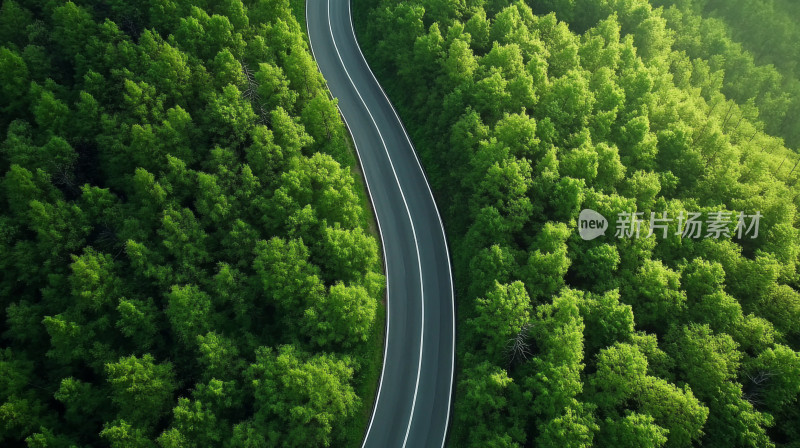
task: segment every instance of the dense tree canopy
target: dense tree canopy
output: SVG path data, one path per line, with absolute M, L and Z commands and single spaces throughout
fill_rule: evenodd
M 664 447 L 797 446 L 800 409 L 796 370 L 800 340 L 797 332 L 800 241 L 797 136 L 796 42 L 798 10 L 792 1 L 551 0 L 529 1 L 359 0 L 353 9 L 366 54 L 408 126 L 434 187 L 452 240 L 460 321 L 453 446 Z M 609 219 L 606 234 L 588 242 L 579 237 L 578 214 L 589 208 Z M 761 215 L 759 236 L 739 235 L 739 212 Z M 694 213 L 718 217 L 715 227 L 696 228 Z M 621 214 L 628 217 L 628 226 L 617 227 Z M 676 219 L 662 225 L 663 212 Z
M 0 328 L 0 445 L 40 447 L 171 447 L 340 446 L 358 443 L 380 369 L 380 303 L 384 287 L 379 250 L 362 186 L 353 173 L 354 160 L 345 128 L 309 52 L 304 32 L 295 18 L 304 15 L 287 0 L 5 1 L 0 8 Z

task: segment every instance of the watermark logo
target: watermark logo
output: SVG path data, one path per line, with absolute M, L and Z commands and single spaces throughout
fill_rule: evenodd
M 704 217 L 702 213 L 680 211 L 677 216 L 671 216 L 665 211 L 661 213 L 651 212 L 648 221 L 642 212 L 626 212 L 618 213 L 616 222 L 614 237 L 619 238 L 637 238 L 644 237 L 648 238 L 654 235 L 660 235 L 661 239 L 666 239 L 670 233 L 670 225 L 676 223 L 676 231 L 671 233 L 678 237 L 695 239 L 702 238 L 733 238 L 742 239 L 747 236 L 753 239 L 758 238 L 761 212 L 750 215 L 743 212 L 720 211 L 707 213 Z M 584 240 L 591 240 L 605 234 L 608 224 L 607 218 L 592 209 L 585 209 L 580 212 L 578 223 L 580 237 Z
M 581 238 L 588 241 L 596 238 L 604 234 L 608 227 L 608 222 L 606 218 L 596 211 L 589 209 L 585 209 L 580 212 L 578 224 L 579 224 L 579 234 Z

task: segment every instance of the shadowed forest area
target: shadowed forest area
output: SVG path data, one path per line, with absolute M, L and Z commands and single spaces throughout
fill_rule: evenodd
M 372 218 L 344 125 L 308 50 L 305 34 L 287 0 L 112 1 L 4 0 L 0 11 L 0 348 L 0 445 L 37 447 L 299 447 L 355 445 L 360 443 L 375 390 L 382 352 L 384 282 L 380 248 L 370 229 Z

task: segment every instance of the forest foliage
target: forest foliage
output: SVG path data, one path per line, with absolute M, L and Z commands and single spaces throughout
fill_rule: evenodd
M 175 447 L 338 446 L 359 442 L 379 370 L 384 285 L 380 249 L 371 229 L 371 217 L 343 123 L 310 54 L 304 32 L 287 0 L 181 0 L 115 1 L 4 0 L 0 12 L 0 373 L 0 445 L 39 447 Z
M 705 11 L 717 7 L 730 13 L 746 1 L 714 2 L 623 0 L 359 0 L 353 8 L 360 41 L 369 60 L 406 123 L 434 187 L 452 243 L 459 312 L 455 406 L 451 442 L 457 447 L 800 447 L 800 281 L 800 195 L 797 147 L 798 120 L 793 66 L 768 65 L 779 58 L 797 62 L 778 46 L 761 53 L 769 30 L 747 42 Z M 621 212 L 663 213 L 696 212 L 707 214 L 719 211 L 761 213 L 759 237 L 696 238 L 675 236 L 679 221 L 671 222 L 667 237 L 615 238 L 613 219 Z M 607 235 L 587 242 L 579 237 L 577 218 L 582 209 L 593 209 L 612 221 Z M 730 26 L 735 28 L 748 19 L 740 15 Z
M 667 0 L 654 0 L 652 4 L 666 8 L 663 14 L 670 28 L 676 32 L 675 49 L 686 53 L 689 58 L 707 60 L 709 69 L 718 77 L 723 94 L 740 103 L 750 102 L 755 106 L 767 132 L 784 138 L 788 146 L 797 150 L 800 146 L 800 128 L 797 124 L 797 118 L 800 114 L 800 48 L 800 29 L 796 24 L 800 11 L 798 3 L 784 0 L 733 1 L 702 0 L 681 1 Z

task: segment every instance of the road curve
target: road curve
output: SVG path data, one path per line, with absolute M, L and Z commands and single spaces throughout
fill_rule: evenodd
M 427 180 L 410 140 L 398 116 L 370 69 L 358 45 L 353 28 L 349 0 L 306 0 L 307 30 L 313 54 L 354 140 L 371 201 L 375 210 L 385 258 L 387 282 L 387 317 L 383 368 L 372 414 L 362 448 L 424 447 L 443 447 L 446 439 L 453 387 L 455 336 L 455 309 L 450 261 L 443 225 Z

